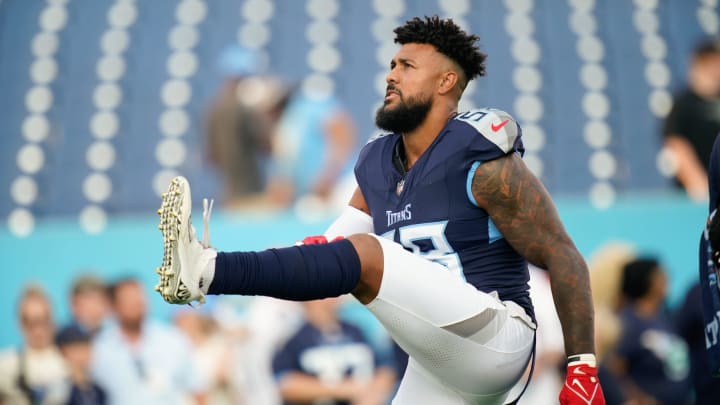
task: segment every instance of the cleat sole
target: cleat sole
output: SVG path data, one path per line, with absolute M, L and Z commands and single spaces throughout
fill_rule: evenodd
M 186 192 L 189 193 L 189 186 L 185 180 L 177 177 L 171 183 L 166 193 L 162 193 L 162 206 L 157 211 L 160 217 L 160 223 L 158 227 L 162 234 L 164 250 L 162 264 L 155 271 L 160 277 L 160 281 L 156 288 L 166 302 L 177 304 L 190 303 L 190 293 L 187 288 L 182 282 L 179 275 L 178 241 L 182 232 L 181 226 L 182 222 L 180 213 Z

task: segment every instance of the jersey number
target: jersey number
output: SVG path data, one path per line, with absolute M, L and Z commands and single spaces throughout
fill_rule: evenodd
M 463 272 L 462 265 L 458 255 L 452 248 L 445 235 L 445 229 L 448 221 L 409 225 L 387 232 L 381 236 L 391 240 L 395 240 L 395 233 L 399 231 L 399 242 L 406 248 L 412 250 L 413 253 L 431 261 L 441 264 L 446 267 L 454 274 L 463 279 L 465 278 Z

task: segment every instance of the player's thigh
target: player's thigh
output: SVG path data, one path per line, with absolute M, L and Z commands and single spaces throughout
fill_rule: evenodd
M 527 323 L 519 319 L 525 313 L 515 304 L 504 304 L 491 295 L 480 292 L 441 266 L 410 254 L 398 245 L 380 238 L 383 249 L 385 266 L 382 283 L 377 298 L 367 305 L 397 342 L 421 368 L 429 372 L 444 384 L 464 393 L 475 395 L 491 395 L 508 391 L 523 372 L 531 351 L 533 331 Z
M 382 300 L 408 309 L 430 323 L 439 326 L 452 325 L 470 318 L 487 309 L 504 311 L 505 307 L 496 297 L 480 292 L 472 285 L 440 264 L 425 259 L 406 250 L 400 245 L 382 237 L 374 235 L 379 242 L 383 251 L 384 261 L 383 275 L 378 295 Z
M 507 394 L 505 393 L 480 399 L 469 399 L 460 394 L 458 391 L 444 384 L 431 374 L 426 371 L 412 359 L 410 359 L 400 385 L 396 394 L 392 401 L 392 405 L 466 405 L 470 404 L 477 405 L 501 405 Z

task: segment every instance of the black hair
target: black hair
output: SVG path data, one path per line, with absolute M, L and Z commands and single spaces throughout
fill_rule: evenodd
M 458 64 L 462 69 L 467 81 L 461 84 L 463 88 L 468 82 L 476 77 L 485 75 L 485 60 L 487 55 L 481 52 L 475 42 L 479 40 L 478 36 L 467 33 L 454 23 L 452 19 L 442 19 L 436 15 L 422 19 L 417 16 L 403 25 L 398 27 L 393 31 L 396 35 L 394 42 L 402 45 L 408 43 L 429 44 L 434 46 L 438 52 L 443 54 Z
M 623 269 L 621 286 L 623 295 L 631 302 L 643 297 L 647 294 L 650 289 L 653 275 L 660 271 L 660 265 L 657 259 L 653 258 L 638 258 L 626 264 Z
M 91 342 L 92 336 L 90 332 L 78 324 L 74 323 L 64 327 L 57 332 L 55 336 L 55 342 L 56 346 L 61 347 L 76 343 L 85 343 L 89 344 Z
M 694 58 L 698 58 L 710 55 L 716 55 L 720 54 L 720 39 L 714 38 L 710 38 L 702 41 L 697 44 L 693 51 Z

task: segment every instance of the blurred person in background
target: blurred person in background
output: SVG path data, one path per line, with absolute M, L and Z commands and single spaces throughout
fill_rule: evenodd
M 530 278 L 529 282 L 531 299 L 533 303 L 538 326 L 536 333 L 535 367 L 533 373 L 531 382 L 522 398 L 524 402 L 537 405 L 554 405 L 558 403 L 555 394 L 563 387 L 564 379 L 560 372 L 565 363 L 566 358 L 561 325 L 554 304 L 550 284 L 549 274 L 545 271 L 529 264 Z M 516 391 L 523 388 L 526 380 L 522 379 L 515 387 Z M 605 380 L 602 379 L 607 402 L 607 395 L 604 385 Z
M 186 355 L 177 355 L 192 353 L 191 344 L 177 329 L 147 319 L 147 298 L 143 287 L 136 278 L 125 278 L 110 286 L 110 300 L 116 323 L 107 325 L 95 338 L 92 356 L 92 373 L 94 378 L 106 391 L 110 404 L 118 405 L 137 404 L 180 404 L 191 399 L 200 404 L 204 403 L 204 395 L 205 383 L 194 370 L 191 357 Z
M 70 324 L 59 331 L 55 338 L 56 344 L 63 356 L 68 370 L 69 384 L 69 393 L 66 405 L 103 405 L 107 404 L 107 398 L 105 392 L 92 378 L 90 374 L 91 352 L 91 342 L 92 336 L 89 331 L 77 324 Z
M 71 290 L 70 306 L 74 324 L 75 323 L 93 336 L 98 333 L 109 314 L 109 304 L 107 287 L 103 281 L 96 277 L 91 275 L 84 275 L 74 279 Z
M 208 160 L 218 171 L 222 179 L 224 191 L 223 199 L 227 207 L 242 207 L 264 190 L 264 174 L 266 163 L 270 155 L 270 123 L 256 107 L 240 101 L 239 95 L 243 93 L 241 86 L 245 79 L 260 72 L 260 63 L 258 55 L 253 51 L 237 45 L 230 45 L 223 50 L 217 62 L 217 68 L 223 79 L 206 113 L 205 128 Z
M 676 326 L 679 335 L 684 339 L 688 346 L 690 358 L 690 372 L 695 394 L 695 405 L 711 405 L 716 404 L 720 395 L 720 379 L 712 375 L 708 360 L 708 353 L 706 349 L 706 325 L 704 320 L 701 296 L 701 284 L 695 283 L 687 292 L 682 303 L 677 312 Z
M 700 242 L 698 266 L 699 274 L 698 283 L 690 288 L 678 313 L 678 329 L 690 348 L 691 372 L 697 405 L 708 405 L 716 403 L 720 393 L 720 336 L 718 324 L 720 320 L 720 292 L 718 284 L 718 273 L 720 252 L 720 218 L 717 214 L 717 208 L 720 201 L 720 136 L 717 136 L 714 143 L 709 166 L 709 193 L 710 199 L 709 214 Z
M 703 200 L 707 198 L 708 186 L 708 168 L 710 153 L 715 137 L 720 131 L 720 39 L 713 38 L 698 44 L 693 53 L 688 74 L 688 87 L 675 96 L 672 108 L 664 123 L 663 133 L 665 146 L 671 153 L 676 164 L 676 179 L 678 184 L 682 186 L 690 197 L 696 200 Z
M 366 338 L 358 327 L 341 320 L 338 315 L 338 309 L 341 297 L 304 302 L 306 323 L 290 338 L 275 356 L 273 366 L 281 396 L 286 405 L 296 404 L 357 405 L 375 405 L 386 404 L 389 400 L 397 379 L 393 364 L 387 359 L 383 359 Z
M 273 356 L 284 344 L 301 327 L 306 317 L 301 303 L 267 297 L 257 296 L 245 302 L 247 306 L 243 319 L 243 324 L 247 333 L 246 337 L 239 346 L 241 356 L 243 360 L 240 365 L 244 378 L 244 395 L 248 404 L 278 405 L 282 403 L 276 382 L 273 375 Z M 228 301 L 239 298 L 241 302 L 243 297 L 221 296 L 222 301 Z
M 352 194 L 355 184 L 343 195 L 343 190 L 337 190 L 341 195 L 335 195 L 337 186 L 347 177 L 351 177 L 357 144 L 356 128 L 349 114 L 337 99 L 329 94 L 313 93 L 303 90 L 286 87 L 279 116 L 273 130 L 272 145 L 272 159 L 269 170 L 267 190 L 268 196 L 272 202 L 281 206 L 288 206 L 304 198 L 320 206 L 340 200 L 343 205 Z M 310 204 L 306 209 L 312 209 L 314 205 Z
M 235 362 L 239 361 L 231 337 L 225 335 L 211 315 L 204 308 L 200 310 L 185 308 L 180 310 L 173 316 L 174 323 L 189 339 L 193 347 L 192 356 L 194 373 L 200 373 L 207 382 L 207 403 L 211 405 L 220 405 L 231 404 L 240 405 L 245 403 L 242 393 L 233 383 L 237 379 L 238 367 L 235 367 Z
M 688 354 L 685 342 L 677 335 L 669 318 L 664 311 L 667 292 L 667 275 L 658 261 L 653 258 L 638 258 L 624 265 L 621 286 L 624 301 L 620 314 L 622 333 L 616 348 L 616 357 L 613 363 L 613 370 L 620 378 L 625 388 L 626 394 L 639 405 L 650 404 L 678 405 L 691 403 Z
M 349 115 L 331 95 L 311 94 L 297 90 L 278 77 L 267 75 L 261 77 L 259 56 L 254 52 L 238 46 L 230 46 L 220 56 L 219 67 L 225 79 L 208 111 L 206 132 L 209 160 L 219 171 L 224 181 L 225 205 L 230 208 L 286 208 L 302 196 L 314 196 L 316 201 L 323 203 L 334 197 L 335 188 L 340 178 L 351 174 L 351 162 L 357 145 L 355 127 Z M 342 197 L 343 202 L 350 196 L 351 192 Z
M 20 348 L 8 350 L 0 354 L 0 403 L 7 405 L 45 405 L 64 404 L 67 398 L 68 388 L 66 383 L 67 371 L 62 357 L 54 344 L 55 329 L 51 304 L 45 292 L 39 286 L 29 285 L 22 293 L 18 301 L 17 314 L 23 337 L 23 342 Z
M 616 376 L 611 370 L 614 359 L 613 354 L 622 334 L 622 325 L 618 313 L 622 304 L 621 284 L 625 265 L 636 258 L 635 248 L 627 242 L 609 242 L 601 247 L 589 258 L 590 281 L 593 293 L 593 304 L 595 312 L 595 344 L 599 363 L 598 374 L 601 379 L 607 405 L 636 405 L 638 402 L 628 398 L 625 394 Z

